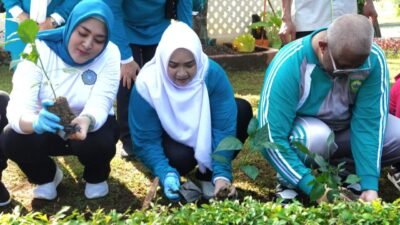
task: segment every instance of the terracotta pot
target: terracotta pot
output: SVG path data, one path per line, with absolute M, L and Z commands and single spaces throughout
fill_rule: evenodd
M 266 39 L 256 39 L 255 41 L 255 45 L 259 47 L 262 47 L 267 48 L 269 45 L 269 41 Z

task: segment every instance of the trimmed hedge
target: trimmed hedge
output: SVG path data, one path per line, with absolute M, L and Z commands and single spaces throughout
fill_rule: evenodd
M 199 206 L 193 204 L 189 204 L 179 207 L 153 205 L 151 209 L 144 211 L 136 211 L 128 213 L 119 213 L 112 211 L 108 213 L 98 210 L 90 215 L 76 212 L 66 213 L 70 210 L 66 207 L 54 215 L 49 217 L 39 212 L 32 212 L 25 215 L 21 215 L 20 208 L 16 207 L 12 213 L 4 214 L 0 214 L 0 224 L 172 224 L 176 225 L 181 224 L 213 224 L 294 224 L 367 224 L 400 224 L 400 200 L 390 203 L 376 201 L 372 203 L 352 202 L 337 202 L 334 204 L 328 204 L 324 203 L 318 206 L 305 208 L 299 203 L 295 203 L 284 206 L 277 203 L 271 202 L 264 203 L 254 200 L 250 197 L 246 197 L 243 202 L 226 200 L 221 202 L 213 202 Z

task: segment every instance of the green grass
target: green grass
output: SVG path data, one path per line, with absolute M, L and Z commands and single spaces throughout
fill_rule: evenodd
M 33 186 L 29 183 L 24 175 L 13 162 L 9 161 L 8 167 L 3 173 L 3 181 L 13 195 L 13 199 L 11 205 L 3 208 L 3 211 L 10 212 L 15 206 L 20 205 L 25 212 L 32 211 L 41 211 L 49 214 L 53 214 L 58 211 L 64 206 L 70 206 L 83 212 L 92 211 L 102 207 L 107 212 L 115 208 L 118 212 L 123 212 L 129 209 L 140 209 L 151 182 L 151 178 L 148 171 L 137 161 L 128 161 L 121 158 L 118 153 L 111 162 L 112 171 L 109 179 L 110 193 L 106 198 L 95 200 L 86 200 L 84 196 L 84 183 L 81 178 L 83 168 L 75 157 L 57 157 L 56 160 L 64 172 L 64 179 L 58 189 L 58 198 L 54 201 L 48 201 L 32 200 L 32 190 Z M 275 183 L 275 173 L 263 157 L 257 154 L 251 154 L 245 149 L 238 156 L 234 162 L 234 172 L 235 184 L 238 190 L 240 198 L 249 195 L 256 199 L 263 201 L 270 201 L 273 195 Z M 256 116 L 259 95 L 263 84 L 264 71 L 243 72 L 231 71 L 227 71 L 229 77 L 235 90 L 235 95 L 247 99 L 252 105 Z M 382 176 L 380 184 L 381 188 L 382 198 L 387 201 L 392 201 L 398 197 L 398 191 Z M 260 169 L 261 173 L 258 179 L 254 181 L 245 176 L 239 169 L 240 166 L 249 163 L 257 165 Z M 9 92 L 11 89 L 11 74 L 6 66 L 0 66 L 0 89 Z M 392 75 L 397 74 L 400 70 L 400 63 L 398 59 L 388 59 L 389 67 Z M 161 196 L 163 195 L 159 189 L 157 195 L 157 201 L 162 204 L 168 203 Z M 117 148 L 121 149 L 121 144 L 118 142 Z M 383 170 L 382 175 L 387 175 Z

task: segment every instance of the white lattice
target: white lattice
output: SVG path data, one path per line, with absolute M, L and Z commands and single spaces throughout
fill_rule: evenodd
M 217 42 L 221 42 L 230 41 L 238 35 L 244 32 L 249 32 L 247 27 L 251 22 L 251 14 L 260 14 L 263 10 L 264 4 L 264 0 L 208 0 L 208 13 L 207 17 L 208 31 L 208 35 L 212 38 L 216 38 Z M 280 6 L 280 0 L 272 0 L 273 7 L 276 11 Z M 267 11 L 272 11 L 267 3 Z

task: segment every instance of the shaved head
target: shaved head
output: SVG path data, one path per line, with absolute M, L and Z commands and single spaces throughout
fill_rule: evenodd
M 374 32 L 373 28 L 369 20 L 365 16 L 354 14 L 346 14 L 334 20 L 332 24 L 328 27 L 327 32 L 327 37 L 328 47 L 334 57 L 339 56 L 345 53 L 353 55 L 353 56 L 366 57 L 368 56 L 371 50 Z

